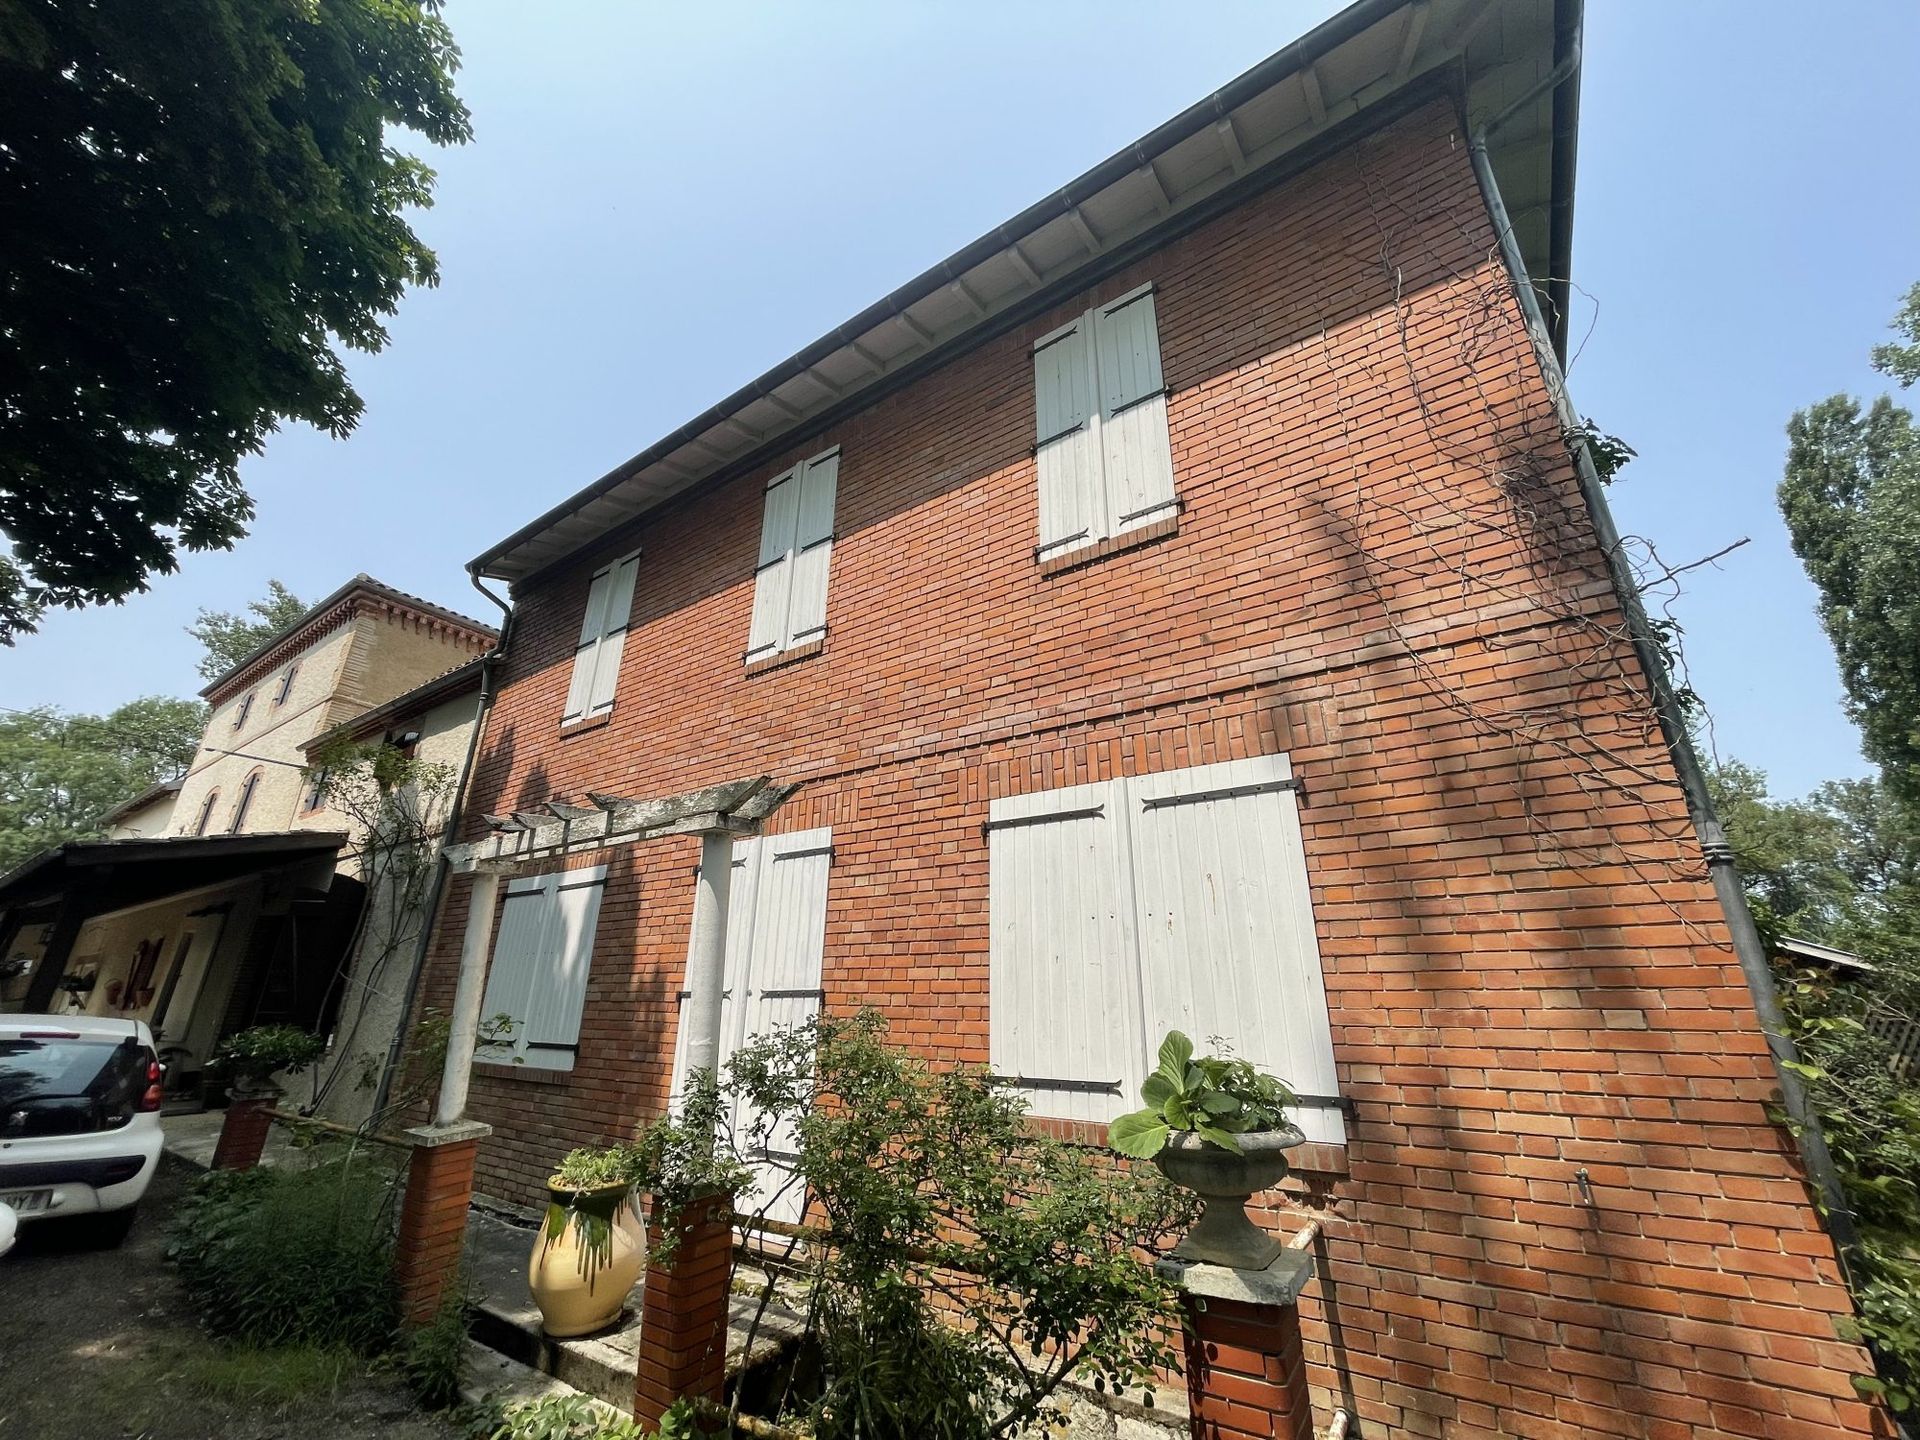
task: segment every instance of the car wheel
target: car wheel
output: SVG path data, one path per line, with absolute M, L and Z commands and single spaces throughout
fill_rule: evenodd
M 118 1248 L 127 1239 L 136 1218 L 137 1208 L 130 1206 L 124 1209 L 87 1216 L 76 1222 L 82 1228 L 83 1238 L 95 1248 L 104 1249 Z

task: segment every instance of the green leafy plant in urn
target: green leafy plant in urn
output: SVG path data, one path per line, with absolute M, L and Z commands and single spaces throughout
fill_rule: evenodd
M 644 1222 L 638 1207 L 630 1153 L 624 1146 L 606 1150 L 578 1149 L 567 1155 L 547 1182 L 548 1206 L 533 1247 L 529 1275 L 530 1291 L 541 1312 L 545 1333 L 560 1338 L 585 1335 L 607 1328 L 617 1320 L 628 1295 L 644 1269 L 647 1248 Z
M 1174 1250 L 1179 1258 L 1242 1269 L 1263 1270 L 1281 1254 L 1281 1242 L 1254 1224 L 1244 1209 L 1249 1199 L 1281 1182 L 1291 1169 L 1285 1151 L 1305 1142 L 1302 1132 L 1286 1120 L 1285 1109 L 1297 1099 L 1284 1082 L 1231 1055 L 1195 1058 L 1191 1039 L 1172 1030 L 1160 1045 L 1158 1069 L 1142 1085 L 1143 1109 L 1116 1118 L 1109 1127 L 1109 1145 L 1121 1154 L 1154 1162 L 1171 1181 L 1203 1197 L 1202 1215 Z

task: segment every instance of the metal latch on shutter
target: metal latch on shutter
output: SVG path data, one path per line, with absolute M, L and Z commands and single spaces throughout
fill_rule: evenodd
M 1117 1079 L 1109 1081 L 1020 1076 L 994 1076 L 989 1083 L 1024 1089 L 1041 1089 L 1085 1093 L 1118 1095 L 1122 1093 L 1122 1082 Z
M 1286 779 L 1186 793 L 1145 798 L 1141 801 L 1143 811 L 1222 799 L 1240 798 L 1260 794 L 1292 790 L 1305 797 L 1305 781 L 1299 777 L 1291 777 Z
M 681 1001 L 691 997 L 693 992 L 689 989 L 683 989 L 677 992 L 676 998 Z M 730 987 L 722 991 L 722 995 L 723 999 L 730 999 L 733 993 Z
M 1012 817 L 984 822 L 981 826 L 983 837 L 995 831 L 1076 819 L 1099 818 L 1104 817 L 1104 803 L 1085 808 L 1052 812 L 1036 815 Z
M 1108 412 L 1109 418 L 1116 417 L 1150 400 L 1169 395 L 1169 387 L 1162 385 L 1161 387 L 1145 392 L 1117 406 L 1112 407 Z
M 1184 503 L 1178 496 L 1126 513 L 1119 517 L 1119 525 L 1124 526 L 1131 521 L 1164 510 L 1169 510 L 1177 514 L 1184 512 Z
M 831 859 L 834 855 L 834 846 L 828 845 L 777 853 L 773 857 L 776 862 L 802 858 L 825 856 Z

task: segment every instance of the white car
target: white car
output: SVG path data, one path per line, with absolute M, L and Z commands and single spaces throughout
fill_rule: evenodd
M 0 1205 L 14 1212 L 20 1225 L 58 1218 L 83 1217 L 100 1244 L 118 1244 L 130 1230 L 137 1206 L 156 1172 L 163 1142 L 160 1120 L 163 1075 L 148 1026 L 143 1022 L 90 1016 L 0 1015 Z
M 17 1215 L 10 1206 L 0 1202 L 0 1256 L 4 1256 L 12 1247 L 15 1241 L 17 1226 Z

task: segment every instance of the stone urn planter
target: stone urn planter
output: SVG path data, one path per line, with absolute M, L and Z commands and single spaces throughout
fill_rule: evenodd
M 1190 1130 L 1173 1133 L 1152 1160 L 1171 1182 L 1199 1194 L 1205 1203 L 1200 1218 L 1176 1247 L 1173 1254 L 1185 1260 L 1248 1270 L 1264 1270 L 1282 1253 L 1282 1244 L 1250 1220 L 1244 1206 L 1253 1196 L 1278 1184 L 1291 1170 L 1285 1151 L 1305 1142 L 1300 1129 L 1288 1126 L 1279 1129 L 1244 1133 L 1234 1136 L 1245 1153 L 1237 1154 L 1205 1141 Z
M 565 1184 L 556 1177 L 548 1182 L 548 1208 L 532 1249 L 529 1279 L 531 1293 L 541 1312 L 545 1332 L 552 1337 L 574 1337 L 605 1329 L 617 1320 L 628 1295 L 646 1265 L 646 1231 L 631 1184 L 621 1183 L 584 1188 Z

